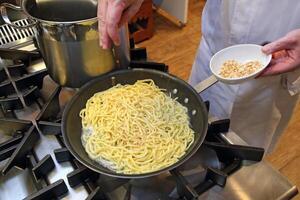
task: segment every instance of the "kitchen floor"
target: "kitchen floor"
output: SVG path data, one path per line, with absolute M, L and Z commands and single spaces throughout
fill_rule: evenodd
M 200 24 L 201 18 L 201 14 L 205 1 L 203 0 L 190 0 L 189 7 L 189 16 L 188 23 L 185 27 L 180 28 L 165 18 L 156 13 L 154 14 L 155 22 L 155 32 L 152 38 L 139 44 L 139 46 L 147 46 L 148 56 L 151 60 L 168 64 L 170 68 L 170 73 L 174 74 L 183 79 L 186 80 L 188 79 L 201 36 Z M 300 103 L 295 110 L 293 117 L 290 122 L 288 127 L 282 136 L 274 152 L 266 157 L 266 159 L 292 182 L 297 185 L 300 191 L 300 133 Z M 300 199 L 300 194 L 295 199 Z

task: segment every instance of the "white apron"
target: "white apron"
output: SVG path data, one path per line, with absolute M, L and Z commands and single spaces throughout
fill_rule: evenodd
M 210 113 L 219 118 L 231 118 L 231 129 L 235 132 L 250 145 L 264 148 L 268 152 L 273 149 L 274 145 L 287 125 L 291 117 L 298 98 L 298 92 L 300 88 L 300 70 L 281 75 L 271 77 L 261 78 L 237 85 L 227 85 L 220 82 L 200 94 L 204 100 L 209 100 L 211 104 Z M 202 20 L 202 38 L 192 70 L 189 82 L 194 85 L 203 80 L 211 75 L 209 68 L 209 61 L 212 55 L 218 51 L 228 46 L 236 44 L 247 43 L 261 44 L 267 42 L 273 41 L 283 36 L 290 31 L 294 29 L 300 28 L 300 1 L 296 0 L 222 0 L 207 0 L 203 13 Z

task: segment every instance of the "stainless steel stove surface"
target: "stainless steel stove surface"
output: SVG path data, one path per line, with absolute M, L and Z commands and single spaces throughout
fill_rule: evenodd
M 0 51 L 0 102 L 1 106 L 0 131 L 0 194 L 0 200 L 23 199 L 70 199 L 74 200 L 89 199 L 111 199 L 134 200 L 141 199 L 145 200 L 162 199 L 229 199 L 233 200 L 244 199 L 262 200 L 269 199 L 292 199 L 298 192 L 297 188 L 292 184 L 281 174 L 270 166 L 266 161 L 262 161 L 264 150 L 259 148 L 249 147 L 234 133 L 228 130 L 230 119 L 218 120 L 211 118 L 206 139 L 197 153 L 179 168 L 151 178 L 130 180 L 113 178 L 95 173 L 79 163 L 70 153 L 65 146 L 61 135 L 60 124 L 64 106 L 76 91 L 66 88 L 62 88 L 56 84 L 49 78 L 43 62 L 38 52 L 24 52 L 4 49 Z M 132 58 L 140 61 L 131 61 L 131 67 L 152 67 L 166 71 L 167 67 L 163 64 L 143 61 L 147 58 L 145 49 L 132 49 Z M 35 50 L 35 46 L 26 44 L 17 48 L 28 51 Z

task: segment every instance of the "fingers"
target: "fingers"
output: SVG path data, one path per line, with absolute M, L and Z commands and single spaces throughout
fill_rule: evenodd
M 288 54 L 286 50 L 283 50 L 275 52 L 272 54 L 272 59 L 278 59 L 288 57 Z
M 99 40 L 100 46 L 105 49 L 110 48 L 111 44 L 109 43 L 111 43 L 108 33 L 107 35 L 106 22 L 106 17 L 108 5 L 107 0 L 99 0 L 98 6 L 98 10 L 97 14 L 99 22 L 98 23 L 98 30 L 100 35 Z
M 125 1 L 109 1 L 108 4 L 108 10 L 106 18 L 106 22 L 107 32 L 109 36 L 112 40 L 114 43 L 114 44 L 118 46 L 120 44 L 119 29 L 118 25 L 121 19 L 122 14 L 126 7 L 127 6 Z
M 268 54 L 272 54 L 272 61 L 269 66 L 265 69 L 261 75 L 262 76 L 266 76 L 275 75 L 279 74 L 293 71 L 298 68 L 300 67 L 300 29 L 296 29 L 296 30 L 290 32 L 285 36 L 276 41 L 271 43 L 264 46 L 262 50 L 266 53 Z
M 126 23 L 137 13 L 143 2 L 143 0 L 138 0 L 138 1 L 126 10 L 123 14 L 121 19 L 119 23 L 119 27 L 125 24 Z
M 259 76 L 260 77 L 276 75 L 291 71 L 293 71 L 298 66 L 295 66 L 292 62 L 288 61 L 281 61 L 273 60 L 270 64 Z
M 277 52 L 277 51 L 286 50 L 290 49 L 295 43 L 296 42 L 293 37 L 292 37 L 288 35 L 281 38 L 279 39 L 264 46 L 263 45 L 262 51 L 267 54 L 271 54 Z
M 123 24 L 129 20 L 138 10 L 142 4 L 143 0 L 99 0 L 98 9 L 98 13 L 99 23 L 98 28 L 100 35 L 100 44 L 102 48 L 106 49 L 111 47 L 111 42 L 118 46 L 120 43 L 119 28 L 120 24 Z

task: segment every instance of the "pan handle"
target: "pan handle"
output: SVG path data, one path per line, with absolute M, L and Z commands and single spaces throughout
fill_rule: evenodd
M 6 24 L 8 24 L 8 25 L 17 29 L 25 29 L 30 28 L 36 25 L 37 21 L 32 19 L 28 19 L 34 23 L 28 24 L 30 25 L 19 26 L 15 24 L 12 22 L 11 21 L 8 16 L 7 12 L 7 8 L 8 8 L 21 12 L 23 11 L 21 7 L 13 5 L 13 4 L 6 3 L 2 3 L 0 7 L 0 9 L 1 15 Z
M 194 89 L 199 93 L 200 93 L 205 90 L 212 86 L 213 85 L 217 82 L 218 82 L 217 78 L 213 75 L 211 75 L 211 76 L 197 84 L 198 85 L 194 86 Z

